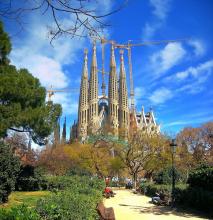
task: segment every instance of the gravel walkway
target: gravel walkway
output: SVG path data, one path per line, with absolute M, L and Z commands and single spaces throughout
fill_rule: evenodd
M 116 220 L 150 220 L 174 220 L 191 219 L 195 220 L 200 219 L 204 219 L 188 213 L 181 212 L 174 210 L 173 210 L 169 207 L 160 206 L 156 206 L 150 203 L 149 204 L 150 199 L 149 197 L 138 194 L 134 194 L 129 190 L 121 189 L 119 190 L 113 190 L 116 194 L 114 198 L 106 199 L 104 201 L 105 206 L 108 207 L 113 207 L 115 212 Z

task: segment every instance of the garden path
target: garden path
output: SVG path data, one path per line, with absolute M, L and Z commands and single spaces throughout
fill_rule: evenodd
M 106 207 L 112 207 L 114 208 L 116 220 L 151 220 L 182 220 L 191 219 L 195 220 L 200 219 L 205 219 L 192 214 L 181 211 L 181 212 L 176 210 L 169 207 L 161 206 L 157 206 L 150 203 L 149 204 L 150 199 L 149 197 L 139 194 L 135 194 L 130 190 L 122 189 L 118 189 L 120 190 L 112 190 L 116 193 L 115 197 L 108 199 L 104 199 L 104 203 Z

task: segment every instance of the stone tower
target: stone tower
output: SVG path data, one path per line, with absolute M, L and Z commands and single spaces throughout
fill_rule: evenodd
M 119 130 L 120 136 L 126 139 L 128 137 L 129 125 L 129 112 L 128 99 L 128 95 L 126 79 L 126 75 L 124 63 L 124 59 L 123 55 L 124 51 L 122 50 L 120 50 L 120 65 L 119 84 L 119 118 L 118 116 L 119 122 Z
M 89 129 L 88 133 L 95 133 L 97 128 L 98 128 L 99 119 L 98 114 L 98 82 L 97 65 L 96 50 L 96 46 L 94 43 L 93 48 L 93 52 L 92 59 L 90 76 L 89 83 L 89 122 L 88 122 L 90 130 Z
M 131 111 L 128 104 L 128 97 L 127 82 L 124 61 L 124 51 L 120 49 L 120 63 L 119 84 L 118 81 L 118 77 L 116 71 L 116 64 L 114 50 L 115 48 L 113 44 L 111 47 L 110 68 L 109 72 L 108 93 L 108 97 L 103 92 L 101 96 L 98 96 L 98 71 L 96 51 L 96 46 L 94 43 L 92 51 L 92 58 L 91 63 L 90 76 L 88 76 L 87 51 L 86 49 L 84 53 L 84 62 L 81 80 L 79 101 L 78 116 L 78 123 L 75 122 L 71 128 L 71 140 L 74 141 L 78 140 L 84 143 L 89 136 L 99 134 L 109 134 L 126 140 L 137 131 L 146 132 L 150 134 L 159 133 L 160 131 L 160 126 L 155 121 L 154 115 L 153 111 L 145 113 L 143 107 L 141 112 Z M 104 81 L 102 85 L 105 85 Z
M 118 136 L 118 85 L 117 80 L 116 65 L 114 51 L 114 47 L 112 44 L 111 49 L 111 55 L 110 66 L 109 79 L 108 92 L 108 96 L 109 116 L 108 114 L 110 132 L 114 135 Z
M 88 80 L 88 74 L 87 59 L 88 61 L 87 54 L 88 52 L 85 48 L 84 55 L 84 62 L 82 74 L 81 80 L 80 91 L 79 101 L 78 118 L 78 137 L 82 139 L 82 138 L 86 138 L 87 134 L 88 118 L 88 87 L 89 89 Z

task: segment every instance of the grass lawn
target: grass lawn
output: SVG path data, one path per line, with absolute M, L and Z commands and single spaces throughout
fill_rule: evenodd
M 34 207 L 36 204 L 37 200 L 50 194 L 52 192 L 46 191 L 32 191 L 30 192 L 13 192 L 10 194 L 8 203 L 7 203 L 0 205 L 0 208 L 10 208 L 20 204 L 24 203 L 29 207 Z

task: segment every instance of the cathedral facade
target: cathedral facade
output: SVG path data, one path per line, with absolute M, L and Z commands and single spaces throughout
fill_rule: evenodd
M 99 96 L 98 76 L 98 72 L 96 52 L 96 46 L 93 44 L 92 58 L 91 62 L 90 75 L 88 73 L 88 53 L 86 49 L 84 52 L 84 60 L 83 69 L 81 77 L 80 93 L 79 97 L 78 116 L 77 124 L 76 121 L 71 128 L 71 133 L 72 139 L 85 140 L 90 135 L 98 134 L 100 132 L 104 129 L 109 134 L 127 139 L 131 132 L 136 130 L 140 130 L 143 132 L 155 133 L 160 131 L 160 126 L 156 124 L 154 114 L 152 110 L 146 114 L 143 107 L 140 113 L 130 110 L 128 101 L 129 97 L 128 96 L 127 81 L 124 60 L 123 50 L 120 50 L 120 68 L 119 73 L 117 76 L 114 48 L 111 44 L 110 66 L 108 84 L 108 96 L 103 94 Z

